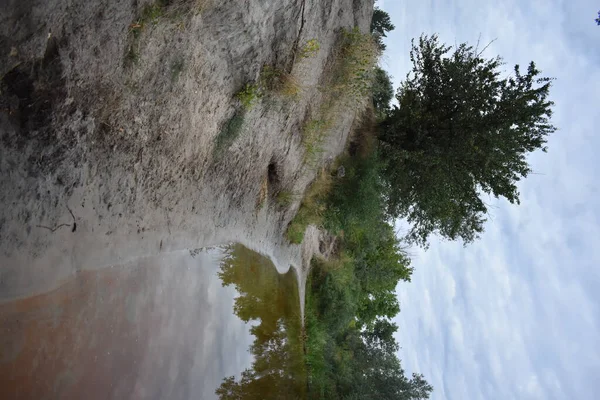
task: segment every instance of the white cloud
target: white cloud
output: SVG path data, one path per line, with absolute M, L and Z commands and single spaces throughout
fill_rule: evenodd
M 544 74 L 556 77 L 552 93 L 555 106 L 554 122 L 560 129 L 549 139 L 549 154 L 536 153 L 529 158 L 536 173 L 520 184 L 521 206 L 510 205 L 505 201 L 493 201 L 495 208 L 481 240 L 465 249 L 459 244 L 434 240 L 428 252 L 415 251 L 413 283 L 399 285 L 398 293 L 402 306 L 397 337 L 402 348 L 400 355 L 407 370 L 422 372 L 435 387 L 433 399 L 593 399 L 600 386 L 593 377 L 600 375 L 600 300 L 600 250 L 596 243 L 600 237 L 600 202 L 598 192 L 599 162 L 595 160 L 600 138 L 596 133 L 600 114 L 600 54 L 596 47 L 600 29 L 593 23 L 598 5 L 591 1 L 528 1 L 509 0 L 497 1 L 455 0 L 422 2 L 416 1 L 383 2 L 397 29 L 387 39 L 388 51 L 384 63 L 398 83 L 409 69 L 410 38 L 425 33 L 439 33 L 441 40 L 450 44 L 464 41 L 475 42 L 481 33 L 481 44 L 497 38 L 486 52 L 487 56 L 502 55 L 507 63 L 507 70 L 516 63 L 524 65 L 533 59 Z

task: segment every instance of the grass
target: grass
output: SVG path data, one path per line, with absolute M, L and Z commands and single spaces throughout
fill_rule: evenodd
M 143 33 L 149 25 L 156 25 L 167 17 L 171 22 L 175 22 L 177 27 L 181 29 L 185 27 L 184 17 L 200 12 L 208 6 L 210 0 L 158 0 L 150 4 L 146 4 L 142 9 L 138 16 L 129 26 L 130 43 L 125 54 L 124 61 L 124 65 L 128 67 L 139 62 L 140 58 L 139 53 L 139 41 Z
M 277 194 L 276 198 L 277 204 L 283 207 L 287 207 L 291 205 L 296 197 L 296 196 L 293 192 L 286 190 L 282 190 Z
M 288 240 L 292 243 L 298 244 L 302 242 L 307 227 L 311 224 L 321 226 L 323 222 L 323 217 L 325 209 L 325 202 L 332 185 L 332 177 L 330 173 L 323 170 L 317 177 L 307 190 L 296 215 L 288 226 L 286 233 Z
M 240 133 L 244 122 L 245 114 L 245 109 L 239 109 L 241 110 L 236 110 L 232 117 L 224 124 L 220 132 L 215 141 L 215 152 L 220 153 L 224 150 L 228 148 L 236 140 Z
M 302 131 L 302 143 L 305 149 L 304 160 L 308 165 L 313 166 L 317 163 L 319 156 L 324 152 L 323 145 L 328 133 L 332 126 L 332 119 L 312 119 L 305 124 Z
M 372 96 L 372 89 L 374 77 L 374 69 L 379 53 L 376 43 L 370 34 L 363 34 L 356 28 L 352 30 L 343 30 L 338 50 L 332 68 L 332 73 L 323 89 L 324 99 L 315 118 L 311 119 L 303 126 L 302 143 L 305 149 L 305 162 L 310 166 L 316 165 L 323 151 L 323 144 L 330 130 L 339 119 L 342 113 L 347 113 L 348 109 L 362 111 L 366 107 Z M 308 47 L 314 50 L 315 43 Z
M 316 56 L 320 48 L 320 45 L 317 39 L 309 39 L 303 46 L 300 50 L 299 55 L 302 58 L 307 58 Z
M 280 94 L 285 97 L 293 99 L 297 98 L 301 91 L 301 87 L 299 83 L 293 75 L 275 67 L 268 65 L 266 65 L 262 68 L 259 80 L 260 86 L 267 92 L 272 92 Z
M 159 1 L 147 5 L 143 8 L 141 16 L 141 24 L 150 23 L 157 24 L 160 18 L 164 16 L 167 5 L 167 1 Z
M 263 96 L 257 84 L 247 83 L 240 91 L 236 93 L 235 97 L 237 98 L 245 109 L 249 109 Z
M 370 99 L 372 93 L 371 91 L 375 75 L 374 69 L 380 52 L 372 35 L 361 33 L 357 27 L 352 30 L 343 30 L 342 35 L 342 42 L 335 70 L 333 83 L 334 91 L 343 94 L 342 98 L 350 101 L 350 104 L 357 106 L 366 105 L 365 100 Z

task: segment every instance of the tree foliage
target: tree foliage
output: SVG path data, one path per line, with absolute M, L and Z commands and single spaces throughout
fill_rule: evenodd
M 359 150 L 354 157 L 349 156 L 341 159 L 346 171 L 345 176 L 336 178 L 326 202 L 323 226 L 330 232 L 338 235 L 340 260 L 331 264 L 323 260 L 314 260 L 307 285 L 306 322 L 308 337 L 307 347 L 310 381 L 310 398 L 329 399 L 419 399 L 414 395 L 426 393 L 422 398 L 428 398 L 431 387 L 405 375 L 397 355 L 399 347 L 394 337 L 397 327 L 391 320 L 400 310 L 396 289 L 399 282 L 410 280 L 412 269 L 389 220 L 386 215 L 385 185 L 381 178 L 381 166 L 376 152 L 362 157 Z
M 518 181 L 532 172 L 527 160 L 528 154 L 538 149 L 545 151 L 546 136 L 556 129 L 550 122 L 552 102 L 548 99 L 552 78 L 540 77 L 540 72 L 532 61 L 524 74 L 516 64 L 513 76 L 501 77 L 501 58 L 484 59 L 476 48 L 462 43 L 450 54 L 452 47 L 440 44 L 436 35 L 420 37 L 418 44 L 413 43 L 410 57 L 414 67 L 397 91 L 398 105 L 381 125 L 379 134 L 382 156 L 386 163 L 383 173 L 388 185 L 388 214 L 394 217 L 406 217 L 413 227 L 407 236 L 410 242 L 425 245 L 429 234 L 436 232 L 448 239 L 463 239 L 466 244 L 481 234 L 488 208 L 482 195 L 506 198 L 510 203 L 519 203 Z
M 395 26 L 392 24 L 391 19 L 388 13 L 382 10 L 375 6 L 373 13 L 371 24 L 371 32 L 375 38 L 378 46 L 381 51 L 385 50 L 386 46 L 383 42 L 382 38 L 387 36 L 387 32 L 394 30 Z
M 390 104 L 394 95 L 394 91 L 390 77 L 388 73 L 380 67 L 376 67 L 373 80 L 372 93 L 373 105 L 376 111 L 377 116 L 381 119 L 388 116 L 390 109 Z
M 343 247 L 351 262 L 353 271 L 359 290 L 356 296 L 356 320 L 359 326 L 370 326 L 379 317 L 393 317 L 401 310 L 394 290 L 399 281 L 409 281 L 412 273 L 409 260 L 402 249 L 393 227 L 388 220 L 385 212 L 384 183 L 381 178 L 381 167 L 376 153 L 365 158 L 345 159 L 346 169 L 346 176 L 334 183 L 325 214 L 325 227 L 331 232 L 344 234 Z

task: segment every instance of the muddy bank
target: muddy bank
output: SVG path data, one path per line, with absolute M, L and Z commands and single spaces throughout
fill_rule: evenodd
M 204 247 L 235 241 L 271 257 L 280 271 L 302 266 L 303 248 L 288 245 L 282 234 L 298 206 L 300 195 L 315 175 L 315 167 L 305 165 L 301 134 L 303 123 L 314 116 L 323 97 L 318 85 L 326 78 L 341 28 L 369 29 L 372 1 L 344 0 L 308 1 L 171 1 L 157 10 L 146 6 L 160 3 L 109 1 L 85 2 L 12 0 L 0 4 L 0 78 L 0 299 L 4 301 L 53 289 L 80 270 L 101 268 L 171 251 Z M 239 137 L 217 152 L 214 143 L 241 106 L 234 96 L 246 83 L 258 80 L 264 64 L 290 72 L 302 89 L 293 99 L 275 95 L 262 97 L 244 114 Z M 356 115 L 349 111 L 340 114 L 316 164 L 342 151 Z M 317 40 L 321 48 L 309 57 L 298 57 L 298 48 L 312 38 Z M 295 201 L 284 207 L 275 200 L 282 189 L 298 195 Z

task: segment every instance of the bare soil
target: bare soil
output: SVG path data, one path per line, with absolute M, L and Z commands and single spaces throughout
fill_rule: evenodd
M 277 204 L 275 195 L 283 189 L 301 195 L 314 177 L 319 164 L 342 151 L 356 116 L 350 111 L 341 113 L 325 144 L 317 167 L 305 165 L 301 134 L 303 123 L 314 116 L 323 97 L 319 86 L 326 77 L 341 27 L 368 30 L 373 5 L 371 0 L 320 0 L 172 1 L 156 16 L 139 23 L 149 2 L 136 1 L 2 0 L 0 10 L 0 302 L 27 296 L 57 287 L 79 271 L 101 268 L 167 252 L 237 242 L 270 257 L 281 272 L 296 266 L 302 291 L 306 279 L 303 266 L 318 249 L 319 232 L 311 226 L 303 246 L 288 245 L 283 233 L 297 209 L 299 200 L 284 208 Z M 216 152 L 214 143 L 225 125 L 241 107 L 234 95 L 248 82 L 256 81 L 264 64 L 290 72 L 302 88 L 294 99 L 276 95 L 263 97 L 245 113 L 239 136 L 227 148 Z M 321 49 L 311 58 L 298 57 L 298 48 L 311 39 L 317 39 Z

